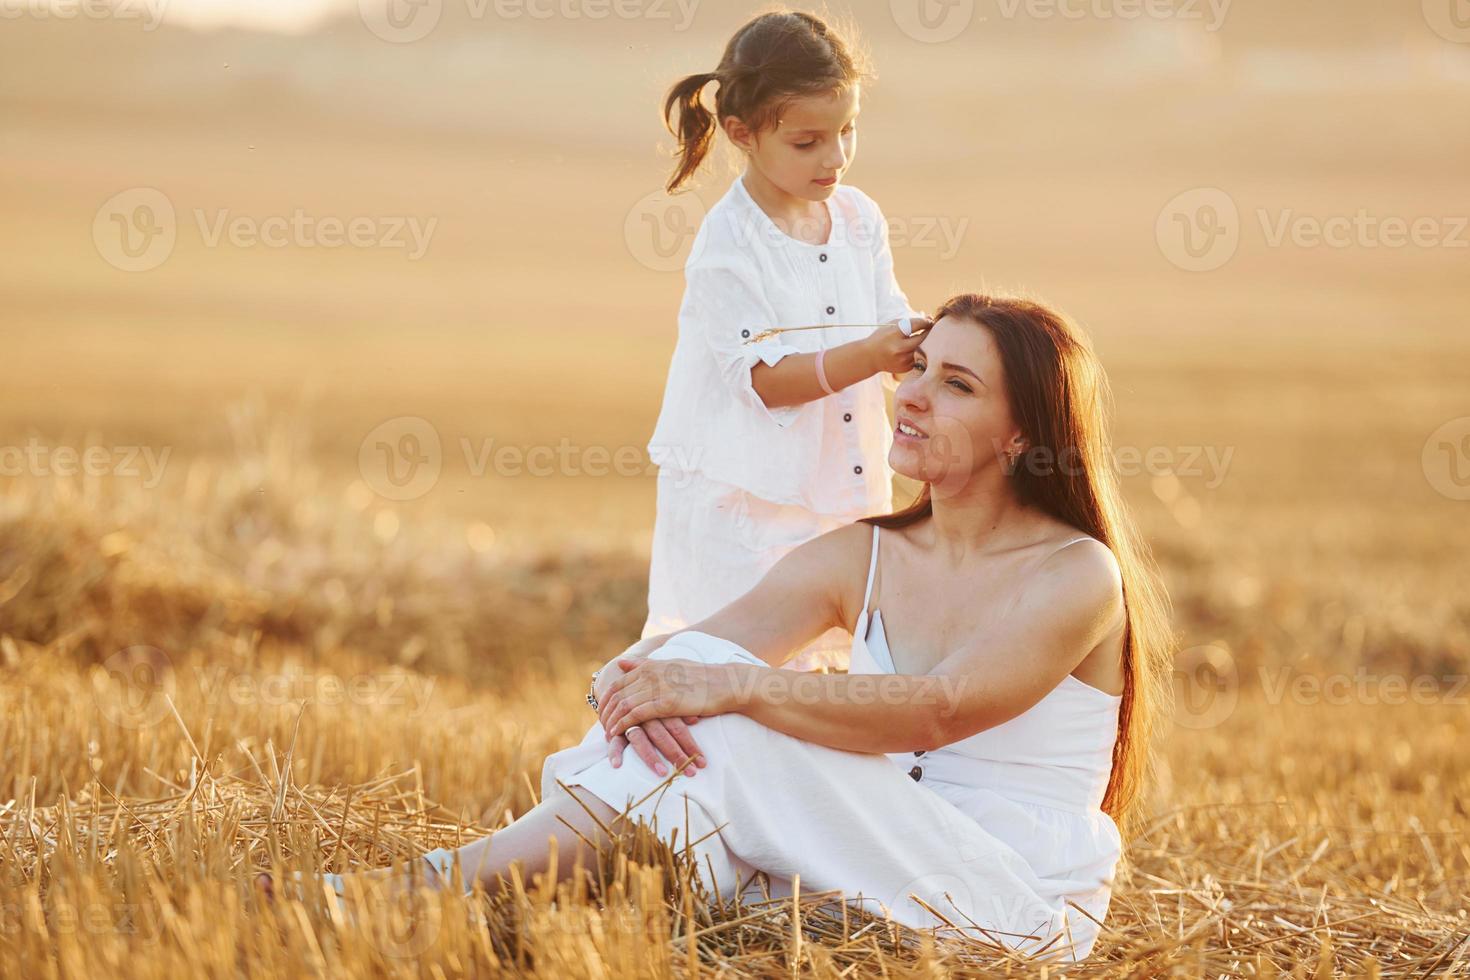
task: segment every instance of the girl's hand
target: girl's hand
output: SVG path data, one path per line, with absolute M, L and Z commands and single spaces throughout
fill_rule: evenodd
M 610 685 L 605 698 L 599 697 L 599 718 L 609 738 L 624 734 L 629 727 L 658 719 L 719 714 L 727 711 L 733 689 L 729 664 L 707 665 L 698 661 L 683 659 L 651 660 L 638 660 Z
M 912 369 L 916 351 L 933 324 L 932 320 L 915 317 L 913 321 L 912 336 L 907 336 L 902 332 L 897 319 L 876 330 L 861 342 L 866 345 L 874 374 L 885 371 L 895 374 L 903 374 Z

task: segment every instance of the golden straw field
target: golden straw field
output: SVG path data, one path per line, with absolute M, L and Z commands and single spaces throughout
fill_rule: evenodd
M 540 20 L 450 3 L 426 38 L 386 40 L 350 4 L 292 31 L 192 25 L 180 0 L 151 31 L 125 18 L 16 16 L 0 21 L 0 930 L 0 976 L 521 975 L 579 977 L 1039 975 L 1041 966 L 929 939 L 814 895 L 739 908 L 706 903 L 682 854 L 643 834 L 602 855 L 599 888 L 556 892 L 535 879 L 471 899 L 426 892 L 343 919 L 317 900 L 263 903 L 250 886 L 254 871 L 372 867 L 495 830 L 535 805 L 543 757 L 583 736 L 587 673 L 636 639 L 644 621 L 655 481 L 643 450 L 659 408 L 681 294 L 680 249 L 736 171 L 723 155 L 682 202 L 659 198 L 671 157 L 655 106 L 676 76 L 709 67 L 753 4 L 696 5 L 691 18 L 577 17 L 575 4 Z M 1469 40 L 1426 4 L 1236 2 L 1217 26 L 1165 15 L 1123 20 L 1098 2 L 1076 19 L 995 3 L 953 40 L 916 39 L 888 3 L 830 4 L 860 27 L 880 76 L 864 95 L 860 150 L 850 175 L 889 215 L 900 282 L 921 309 L 962 291 L 1028 292 L 1062 307 L 1087 328 L 1112 381 L 1115 459 L 1171 593 L 1179 646 L 1173 707 L 1141 831 L 1128 843 L 1103 936 L 1074 976 L 1450 976 L 1470 971 L 1470 311 Z M 142 214 L 171 230 L 165 255 L 120 252 L 117 233 Z M 1224 258 L 1171 236 L 1221 219 L 1234 237 Z M 378 243 L 332 245 L 324 224 L 360 218 Z

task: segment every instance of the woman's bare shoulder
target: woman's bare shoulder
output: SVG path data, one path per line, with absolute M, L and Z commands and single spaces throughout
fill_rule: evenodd
M 1123 595 L 1121 570 L 1115 554 L 1103 541 L 1075 528 L 1063 525 L 1045 547 L 1049 550 L 1042 562 L 1037 587 L 1047 593 L 1072 596 L 1074 600 L 1089 601 L 1100 610 L 1110 608 L 1121 609 Z
M 854 521 L 823 533 L 803 544 L 799 550 L 805 550 L 813 563 L 819 564 L 836 575 L 840 575 L 856 562 L 861 561 L 865 569 L 874 536 L 873 525 L 860 521 Z
M 874 540 L 874 525 L 861 521 L 854 521 L 823 533 L 800 546 L 797 551 L 804 552 L 803 564 L 814 577 L 820 577 L 828 583 L 833 598 L 841 612 L 843 622 L 850 628 L 855 621 L 861 600 Z M 879 534 L 892 533 L 885 530 Z

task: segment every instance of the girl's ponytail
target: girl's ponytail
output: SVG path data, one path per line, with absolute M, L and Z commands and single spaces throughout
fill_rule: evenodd
M 688 75 L 672 87 L 667 95 L 664 107 L 665 126 L 679 139 L 679 162 L 676 171 L 665 189 L 671 194 L 698 169 L 712 146 L 717 128 L 714 114 L 702 103 L 701 94 L 708 82 L 718 79 L 718 73 L 711 72 Z M 676 108 L 678 113 L 677 127 L 672 118 Z
M 729 41 L 716 71 L 685 76 L 668 91 L 664 106 L 664 123 L 679 142 L 677 168 L 665 187 L 670 194 L 690 179 L 710 152 L 722 119 L 734 115 L 756 133 L 779 124 L 780 111 L 793 99 L 851 87 L 872 76 L 862 51 L 842 36 L 855 34 L 852 27 L 840 32 L 813 14 L 779 10 L 757 16 L 738 30 Z M 701 100 L 703 89 L 710 81 L 718 81 L 713 113 Z

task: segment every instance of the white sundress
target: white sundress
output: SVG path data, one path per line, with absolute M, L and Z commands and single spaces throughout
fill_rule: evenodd
M 752 877 L 763 870 L 771 897 L 787 897 L 798 874 L 803 892 L 840 889 L 848 901 L 915 928 L 935 928 L 937 937 L 963 936 L 1003 944 L 1041 959 L 1081 960 L 1091 952 L 1109 905 L 1113 875 L 1121 853 L 1121 838 L 1113 819 L 1099 808 L 1109 775 L 1120 700 L 1070 675 L 1036 704 L 1010 721 L 930 752 L 872 754 L 847 751 L 798 739 L 735 713 L 703 717 L 692 731 L 708 763 L 694 778 L 676 774 L 668 787 L 644 800 L 663 781 L 631 750 L 617 769 L 607 761 L 603 726 L 595 721 L 581 743 L 546 758 L 541 781 L 542 799 L 563 792 L 557 784 L 581 785 L 620 812 L 642 799 L 629 814 L 649 820 L 666 840 L 677 830 L 677 845 L 706 838 L 693 848 L 703 882 L 722 899 L 753 895 Z M 876 525 L 864 602 L 852 642 L 851 673 L 893 673 L 880 611 L 868 612 L 880 531 Z M 677 634 L 650 657 L 768 665 L 734 642 L 695 630 Z M 947 927 L 914 899 L 914 895 L 955 924 Z

